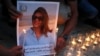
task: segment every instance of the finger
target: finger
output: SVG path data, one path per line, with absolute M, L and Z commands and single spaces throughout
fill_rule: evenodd
M 21 50 L 19 51 L 17 51 L 16 54 L 19 55 L 23 55 L 25 53 Z
M 9 9 L 18 14 L 21 14 L 18 10 L 17 11 L 15 7 L 10 7 Z
M 16 49 L 18 50 L 22 50 L 22 46 L 17 46 Z
M 16 56 L 20 56 L 24 53 L 20 47 L 18 48 L 16 48 L 15 52 Z
M 19 50 L 22 50 L 22 46 L 16 46 L 11 49 L 17 51 Z
M 64 41 L 60 39 L 60 40 L 57 41 L 57 45 L 63 45 Z
M 10 14 L 10 17 L 15 20 L 16 18 L 17 20 L 17 17 Z
M 23 15 L 18 16 L 15 16 L 11 14 L 10 13 L 10 17 L 15 20 L 18 18 L 21 18 L 22 16 Z
M 10 14 L 10 16 L 12 16 L 16 17 L 13 19 L 20 18 L 22 17 L 22 13 L 13 11 L 9 9 L 8 10 Z M 12 18 L 13 18 L 14 17 L 12 17 Z
M 17 13 L 9 9 L 8 8 L 9 13 L 15 16 L 17 16 Z

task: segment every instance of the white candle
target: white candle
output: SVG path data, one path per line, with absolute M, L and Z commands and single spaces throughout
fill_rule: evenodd
M 78 49 L 77 54 L 76 56 L 81 56 L 81 51 L 79 50 Z
M 98 37 L 100 37 L 100 34 L 98 33 L 95 35 Z
M 89 42 L 86 42 L 85 45 L 87 47 L 91 46 L 90 45 Z
M 26 29 L 23 29 L 24 36 L 23 41 L 23 45 L 24 47 L 25 39 Z
M 98 38 L 98 42 L 100 42 L 100 38 Z
M 92 39 L 95 39 L 95 35 L 93 33 L 91 36 Z
M 23 32 L 26 33 L 26 31 L 27 30 L 23 29 Z
M 70 47 L 69 50 L 74 51 L 74 48 L 72 47 Z
M 84 40 L 88 42 L 90 41 L 90 38 L 88 37 Z
M 68 51 L 67 56 L 72 56 L 72 54 L 73 53 L 69 52 Z
M 76 42 L 74 38 L 71 43 L 73 47 L 74 46 L 76 45 Z
M 97 45 L 99 43 L 96 41 L 94 41 L 94 44 Z
M 82 39 L 80 37 L 77 41 L 80 43 L 82 43 Z
M 58 32 L 59 28 L 56 28 L 56 32 Z M 51 30 L 52 30 L 52 29 L 51 28 Z
M 86 47 L 83 45 L 81 48 L 84 50 L 86 50 Z

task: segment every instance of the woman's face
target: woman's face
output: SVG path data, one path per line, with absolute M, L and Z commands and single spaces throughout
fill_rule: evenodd
M 43 17 L 41 13 L 38 12 L 34 15 L 32 23 L 33 27 L 40 28 L 41 28 L 42 24 Z

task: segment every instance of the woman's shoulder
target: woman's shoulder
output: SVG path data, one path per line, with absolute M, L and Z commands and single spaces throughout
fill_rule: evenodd
M 29 33 L 33 33 L 34 31 L 33 32 L 32 27 L 28 28 L 30 29 L 27 29 L 26 33 L 28 34 Z
M 31 28 L 27 29 L 26 30 L 26 31 L 21 33 L 21 36 L 27 36 L 28 34 L 28 36 L 32 34 L 33 34 L 33 32 Z
M 54 35 L 54 33 L 53 32 L 49 32 L 47 33 L 48 37 L 50 37 Z

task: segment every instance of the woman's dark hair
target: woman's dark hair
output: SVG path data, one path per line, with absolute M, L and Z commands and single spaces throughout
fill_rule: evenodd
M 47 36 L 47 32 L 50 32 L 50 30 L 48 26 L 48 24 L 49 18 L 47 12 L 43 7 L 40 7 L 36 9 L 32 16 L 32 22 L 36 13 L 41 13 L 43 17 L 42 20 L 42 24 L 41 31 L 44 35 L 45 33 L 45 36 Z

